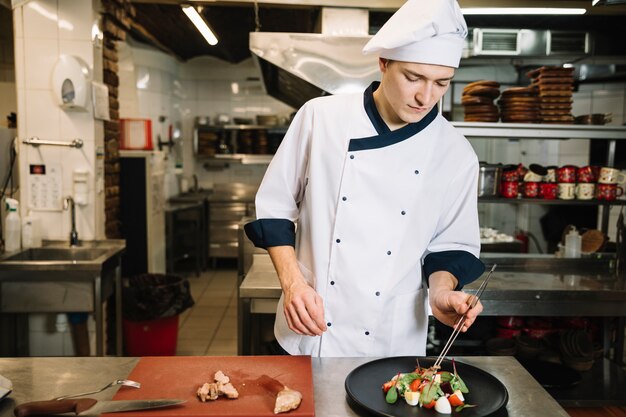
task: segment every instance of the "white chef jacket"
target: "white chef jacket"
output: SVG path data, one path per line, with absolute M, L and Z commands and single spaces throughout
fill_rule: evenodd
M 450 270 L 463 285 L 477 278 L 485 270 L 478 258 L 480 246 L 477 206 L 478 160 L 469 142 L 434 109 L 420 121 L 391 132 L 377 111 L 373 99 L 373 91 L 379 86 L 376 81 L 362 94 L 335 95 L 311 100 L 299 110 L 269 166 L 256 197 L 257 220 L 246 225 L 246 232 L 256 246 L 267 247 L 294 244 L 299 265 L 305 278 L 323 299 L 325 320 L 329 329 L 321 336 L 301 336 L 289 329 L 283 311 L 283 296 L 279 302 L 274 330 L 278 342 L 290 354 L 339 357 L 350 356 L 424 355 L 429 309 L 426 289 L 422 282 L 422 264 L 429 254 L 434 254 L 425 277 L 436 270 Z M 294 222 L 298 226 L 294 238 Z

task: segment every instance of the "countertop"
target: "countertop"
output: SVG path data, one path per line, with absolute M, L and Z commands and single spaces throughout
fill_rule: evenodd
M 583 272 L 578 274 L 572 273 L 567 274 L 496 270 L 493 275 L 481 298 L 484 308 L 483 315 L 559 316 L 626 316 L 626 290 L 622 280 L 607 272 L 597 273 Z M 268 254 L 253 254 L 253 262 L 240 287 L 239 296 L 243 298 L 268 299 L 279 299 L 282 290 Z M 484 278 L 480 278 L 463 289 L 467 292 L 474 293 Z
M 137 363 L 137 358 L 91 357 L 87 358 L 0 358 L 0 373 L 13 381 L 13 393 L 0 403 L 0 417 L 11 417 L 15 406 L 24 402 L 48 399 L 65 394 L 80 392 L 101 387 L 116 379 L 125 378 Z M 459 357 L 457 360 L 480 368 L 498 378 L 506 387 L 509 392 L 509 400 L 506 409 L 501 415 L 511 417 L 534 417 L 538 416 L 567 417 L 567 413 L 530 375 L 513 357 Z M 350 371 L 374 358 L 312 358 L 316 415 L 320 417 L 351 417 L 360 415 L 351 409 L 346 400 L 344 385 L 345 378 Z M 111 399 L 116 391 L 115 387 L 90 397 L 100 399 Z

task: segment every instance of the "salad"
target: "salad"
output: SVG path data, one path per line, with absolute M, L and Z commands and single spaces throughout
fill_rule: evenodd
M 395 404 L 401 396 L 410 405 L 423 407 L 428 409 L 433 408 L 438 412 L 444 414 L 451 414 L 453 406 L 458 413 L 465 408 L 475 407 L 475 405 L 467 404 L 463 395 L 470 392 L 458 373 L 453 359 L 453 372 L 440 371 L 439 367 L 421 368 L 418 364 L 414 372 L 408 373 L 399 373 L 382 385 L 386 403 Z

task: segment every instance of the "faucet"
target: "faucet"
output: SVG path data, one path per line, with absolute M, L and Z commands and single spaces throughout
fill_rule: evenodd
M 193 192 L 197 193 L 199 190 L 198 182 L 198 178 L 196 174 L 194 174 L 192 175 L 193 183 Z
M 70 247 L 78 246 L 79 242 L 78 235 L 76 228 L 75 211 L 75 204 L 74 200 L 71 196 L 67 196 L 64 200 L 64 210 L 70 208 L 71 218 Z

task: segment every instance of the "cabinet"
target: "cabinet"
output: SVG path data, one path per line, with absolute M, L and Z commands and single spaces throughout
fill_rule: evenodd
M 204 125 L 196 125 L 194 129 L 193 148 L 196 158 L 203 159 L 207 165 L 216 165 L 233 163 L 244 164 L 268 164 L 281 142 L 283 137 L 287 130 L 287 126 L 245 125 L 222 125 L 218 126 Z
M 547 125 L 512 123 L 487 123 L 465 122 L 455 122 L 451 123 L 467 138 L 484 138 L 496 140 L 521 139 L 536 140 L 563 140 L 574 139 L 607 140 L 609 143 L 605 166 L 614 166 L 616 144 L 616 140 L 626 140 L 626 126 L 605 125 L 601 126 L 593 125 Z M 626 205 L 626 200 L 603 201 L 597 200 L 548 200 L 524 198 L 513 199 L 497 198 L 480 198 L 478 202 L 485 203 L 524 204 L 577 205 L 594 205 L 599 206 Z M 602 210 L 601 229 L 606 233 L 608 229 L 609 210 Z

